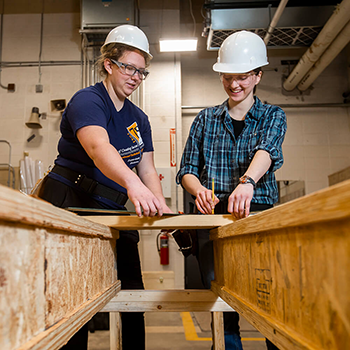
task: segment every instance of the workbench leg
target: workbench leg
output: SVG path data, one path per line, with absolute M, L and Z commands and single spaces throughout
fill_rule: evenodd
M 122 348 L 121 326 L 121 316 L 119 312 L 111 312 L 109 313 L 110 319 L 110 350 L 121 350 Z
M 223 312 L 213 312 L 211 313 L 212 319 L 212 330 L 213 346 L 214 350 L 225 350 L 224 333 L 223 316 Z

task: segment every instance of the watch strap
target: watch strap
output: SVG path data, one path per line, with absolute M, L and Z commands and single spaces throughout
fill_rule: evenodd
M 244 184 L 248 183 L 252 184 L 254 188 L 256 188 L 256 184 L 254 180 L 254 178 L 253 180 L 250 176 L 246 175 L 243 175 L 243 176 L 239 178 L 239 182 L 240 184 Z

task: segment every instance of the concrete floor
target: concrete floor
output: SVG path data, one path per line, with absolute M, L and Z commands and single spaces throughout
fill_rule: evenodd
M 201 350 L 211 350 L 211 344 L 210 313 L 204 313 L 200 312 L 192 313 L 165 312 L 159 313 L 149 312 L 145 313 L 146 327 L 146 350 L 176 350 L 174 349 L 188 350 L 196 349 Z M 240 316 L 240 325 L 242 341 L 244 350 L 266 350 L 265 340 L 263 336 L 246 321 Z M 93 333 L 89 333 L 89 350 L 109 350 L 109 331 L 96 331 Z

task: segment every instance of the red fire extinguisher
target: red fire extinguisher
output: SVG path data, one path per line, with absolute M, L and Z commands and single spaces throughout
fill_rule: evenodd
M 169 252 L 168 237 L 167 233 L 163 232 L 160 232 L 157 236 L 157 246 L 158 252 L 160 256 L 160 264 L 163 265 L 168 265 L 169 263 Z

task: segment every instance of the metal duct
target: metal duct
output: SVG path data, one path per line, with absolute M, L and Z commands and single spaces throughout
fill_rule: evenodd
M 291 73 L 285 81 L 283 87 L 286 91 L 290 91 L 294 89 L 324 52 L 350 19 L 350 0 L 343 0 L 341 4 L 337 6 L 335 11 L 323 28 L 308 50 L 307 50 Z
M 327 50 L 303 78 L 298 86 L 298 90 L 304 91 L 308 88 L 323 71 L 333 60 L 343 49 L 350 41 L 350 20 L 345 27 L 331 44 Z

